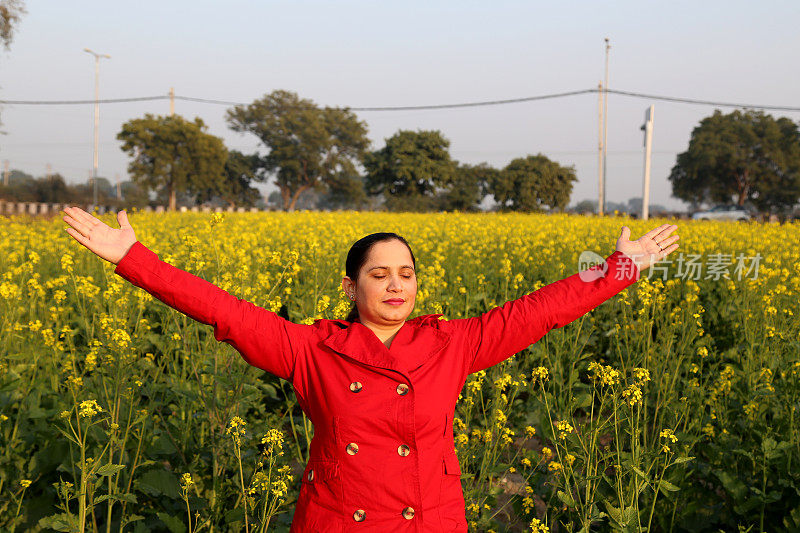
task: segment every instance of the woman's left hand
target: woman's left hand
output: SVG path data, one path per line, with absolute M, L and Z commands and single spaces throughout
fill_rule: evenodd
M 679 247 L 676 241 L 680 238 L 677 234 L 669 236 L 677 229 L 677 225 L 664 224 L 651 230 L 636 241 L 629 240 L 631 229 L 624 225 L 616 244 L 616 250 L 632 258 L 641 271 L 665 257 Z

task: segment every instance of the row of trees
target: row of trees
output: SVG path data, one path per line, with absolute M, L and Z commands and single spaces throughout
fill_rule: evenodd
M 10 170 L 7 185 L 0 181 L 0 199 L 15 202 L 57 203 L 91 204 L 93 200 L 93 185 L 91 178 L 85 183 L 69 184 L 61 174 L 57 173 L 38 178 L 19 170 Z M 101 205 L 123 207 L 144 207 L 150 203 L 148 192 L 131 181 L 125 181 L 118 184 L 113 184 L 103 177 L 98 177 L 98 200 Z
M 248 105 L 236 106 L 227 112 L 226 121 L 234 131 L 252 134 L 260 139 L 266 155 L 232 153 L 226 161 L 222 141 L 201 131 L 203 122 L 186 123 L 178 117 L 148 117 L 128 122 L 119 136 L 134 159 L 129 169 L 133 179 L 150 187 L 166 187 L 173 191 L 192 190 L 202 199 L 217 194 L 231 203 L 245 201 L 253 195 L 252 183 L 274 177 L 280 192 L 280 205 L 287 210 L 295 209 L 304 194 L 314 196 L 321 207 L 374 207 L 369 197 L 378 197 L 388 210 L 475 210 L 490 193 L 500 209 L 529 211 L 565 209 L 576 178 L 574 168 L 562 166 L 540 154 L 512 160 L 503 170 L 485 164 L 467 165 L 454 161 L 449 155 L 449 142 L 437 131 L 400 131 L 386 140 L 384 148 L 369 152 L 366 125 L 349 109 L 321 107 L 288 91 L 276 91 Z M 775 118 L 762 112 L 737 110 L 727 114 L 718 111 L 702 120 L 692 133 L 687 151 L 680 154 L 669 176 L 675 197 L 694 205 L 705 203 L 750 203 L 762 211 L 785 211 L 800 201 L 800 131 L 797 124 L 785 117 Z M 192 149 L 197 157 L 194 161 L 188 156 Z
M 276 91 L 251 104 L 234 107 L 227 112 L 227 122 L 234 131 L 252 134 L 260 139 L 266 155 L 227 152 L 221 140 L 205 132 L 201 119 L 188 122 L 179 117 L 147 117 L 127 122 L 118 136 L 133 159 L 128 170 L 135 181 L 151 189 L 168 189 L 171 209 L 178 193 L 189 191 L 201 202 L 218 196 L 228 203 L 251 203 L 258 195 L 252 184 L 274 177 L 280 192 L 280 206 L 292 211 L 304 195 L 314 197 L 318 207 L 374 208 L 376 196 L 388 210 L 476 210 L 488 193 L 493 196 L 499 209 L 530 211 L 565 209 L 576 178 L 574 168 L 560 165 L 541 154 L 515 159 L 501 170 L 487 165 L 462 165 L 450 157 L 448 140 L 438 131 L 400 131 L 386 140 L 384 148 L 369 152 L 366 124 L 348 109 L 321 107 L 288 91 Z M 776 119 L 759 111 L 737 111 L 727 114 L 716 111 L 693 130 L 687 151 L 680 153 L 668 179 L 672 182 L 673 196 L 694 205 L 705 203 L 750 203 L 762 211 L 789 209 L 800 200 L 800 131 L 797 124 L 785 117 Z
M 304 195 L 316 197 L 317 207 L 342 208 L 371 208 L 377 203 L 390 210 L 476 210 L 487 194 L 492 194 L 501 209 L 532 211 L 566 208 L 575 178 L 574 168 L 561 166 L 541 154 L 515 159 L 502 170 L 485 165 L 461 165 L 450 156 L 448 140 L 438 131 L 397 131 L 380 150 L 370 151 L 366 125 L 349 109 L 321 107 L 289 91 L 276 91 L 251 104 L 234 107 L 227 112 L 226 121 L 234 131 L 256 135 L 263 145 L 263 153 L 247 154 L 227 150 L 221 139 L 210 134 L 201 120 L 187 121 L 180 116 L 148 116 L 125 123 L 117 138 L 123 142 L 122 149 L 132 157 L 128 170 L 134 182 L 149 189 L 166 191 L 170 209 L 175 209 L 179 195 L 188 194 L 200 202 L 220 198 L 230 204 L 250 204 L 259 197 L 254 185 L 273 176 L 279 191 L 281 208 L 294 210 Z

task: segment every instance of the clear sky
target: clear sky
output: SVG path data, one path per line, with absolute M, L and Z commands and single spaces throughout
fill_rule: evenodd
M 439 104 L 501 99 L 594 88 L 603 77 L 605 36 L 611 40 L 609 87 L 613 89 L 727 102 L 791 106 L 800 106 L 800 1 L 745 2 L 741 1 L 604 2 L 440 1 L 373 2 L 361 1 L 150 1 L 124 2 L 30 0 L 10 50 L 0 53 L 0 100 L 92 99 L 94 95 L 94 59 L 82 50 L 86 47 L 113 57 L 101 61 L 100 98 L 163 95 L 173 86 L 178 95 L 248 103 L 276 89 L 290 90 L 321 105 L 354 107 Z M 428 111 L 360 112 L 376 150 L 398 129 L 439 129 L 451 142 L 451 155 L 459 161 L 503 166 L 514 158 L 540 152 L 564 165 L 575 165 L 578 178 L 570 203 L 597 196 L 598 101 L 596 93 L 554 100 L 477 108 Z M 653 102 L 655 111 L 651 202 L 678 209 L 686 205 L 672 197 L 667 177 L 678 153 L 686 149 L 692 129 L 715 109 L 711 106 L 677 104 L 609 95 L 607 201 L 619 202 L 642 194 L 644 110 Z M 92 171 L 93 105 L 57 106 L 3 105 L 1 113 L 0 159 L 37 177 L 45 174 L 48 163 L 71 182 L 85 181 Z M 127 159 L 115 137 L 124 121 L 149 113 L 168 114 L 168 101 L 101 105 L 99 175 L 126 180 Z M 191 119 L 199 115 L 228 146 L 250 153 L 259 147 L 256 138 L 230 131 L 224 119 L 226 106 L 177 101 L 175 112 Z M 800 113 L 772 112 L 798 121 Z

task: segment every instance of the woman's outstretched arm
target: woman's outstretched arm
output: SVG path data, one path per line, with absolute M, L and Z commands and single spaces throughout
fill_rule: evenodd
M 479 316 L 447 321 L 448 325 L 465 336 L 468 349 L 468 373 L 474 373 L 499 363 L 534 343 L 552 329 L 562 327 L 587 313 L 638 280 L 642 271 L 676 249 L 678 236 L 668 237 L 678 226 L 663 225 L 652 230 L 636 241 L 629 241 L 630 230 L 624 226 L 617 242 L 617 249 L 601 264 L 545 286 L 536 291 L 492 309 Z
M 120 228 L 114 229 L 79 208 L 65 208 L 65 220 L 69 225 L 67 232 L 92 252 L 117 265 L 115 272 L 135 285 L 144 289 L 163 302 L 199 322 L 213 326 L 216 339 L 230 344 L 239 351 L 248 363 L 287 380 L 292 380 L 296 350 L 310 326 L 296 324 L 282 318 L 272 312 L 235 297 L 206 281 L 158 259 L 157 255 L 138 242 L 125 212 L 121 211 L 117 216 Z

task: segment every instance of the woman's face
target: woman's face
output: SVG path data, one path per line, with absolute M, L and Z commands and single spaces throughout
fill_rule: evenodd
M 417 289 L 417 280 L 411 256 L 406 245 L 395 239 L 375 243 L 370 249 L 366 262 L 361 268 L 355 283 L 348 277 L 343 278 L 343 287 L 347 296 L 354 295 L 361 322 L 369 321 L 376 324 L 393 325 L 406 320 L 414 308 Z

